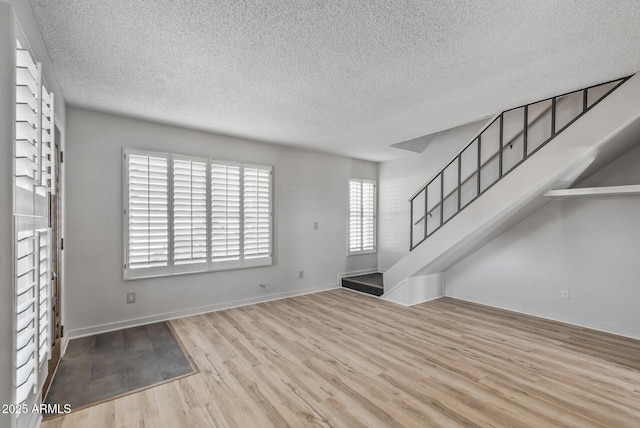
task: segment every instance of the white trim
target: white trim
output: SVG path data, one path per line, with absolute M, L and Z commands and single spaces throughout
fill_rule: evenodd
M 552 312 L 537 313 L 533 312 L 521 305 L 509 306 L 509 307 L 497 304 L 492 304 L 446 295 L 443 296 L 453 299 L 488 307 L 526 315 L 534 317 L 592 330 L 603 332 L 619 336 L 640 340 L 640 329 L 636 329 L 623 326 L 599 322 L 585 323 L 571 322 L 562 318 L 560 314 Z
M 257 297 L 244 299 L 218 304 L 203 306 L 194 308 L 122 321 L 98 325 L 69 331 L 66 335 L 67 341 L 78 338 L 133 327 L 164 321 L 209 313 L 239 307 L 256 304 L 326 291 L 339 288 L 336 283 L 332 283 L 319 286 L 273 294 L 263 297 Z M 64 349 L 66 352 L 66 343 Z
M 60 347 L 61 345 L 60 353 L 61 351 L 60 358 L 61 360 L 64 355 L 65 355 L 67 347 L 69 342 L 69 337 L 67 333 L 66 335 L 61 338 L 61 342 Z M 56 370 L 57 372 L 57 368 L 56 366 Z M 55 371 L 54 374 L 55 376 Z
M 29 415 L 26 423 L 20 423 L 20 426 L 27 428 L 36 428 L 40 427 L 43 419 L 42 414 L 38 412 L 32 412 L 30 408 L 28 413 L 21 414 L 22 416 Z M 39 405 L 41 401 L 36 401 L 35 405 Z
M 373 248 L 375 249 L 360 251 L 353 251 L 349 252 L 348 256 L 354 256 L 371 254 L 375 254 L 377 253 L 377 249 Z
M 399 305 L 403 307 L 407 307 L 408 308 L 417 305 L 440 299 L 447 296 L 438 296 L 411 303 L 412 304 L 407 304 L 392 300 L 386 299 L 382 296 L 380 296 L 380 299 L 385 301 Z
M 353 276 L 362 275 L 382 272 L 375 268 L 370 268 L 372 269 L 367 269 L 354 271 L 338 273 L 337 278 L 337 283 L 340 288 L 341 286 L 341 280 L 346 277 Z

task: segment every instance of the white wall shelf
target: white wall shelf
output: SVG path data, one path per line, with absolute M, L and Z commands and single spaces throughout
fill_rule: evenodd
M 552 190 L 546 193 L 545 197 L 561 199 L 563 198 L 584 197 L 605 196 L 628 195 L 640 194 L 640 184 L 638 185 L 606 186 L 602 187 L 577 188 Z

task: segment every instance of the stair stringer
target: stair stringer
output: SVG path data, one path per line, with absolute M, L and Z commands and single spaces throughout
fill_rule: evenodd
M 382 298 L 404 304 L 405 296 L 416 294 L 415 290 L 403 290 L 402 287 L 415 287 L 415 281 L 408 281 L 412 277 L 441 273 L 496 237 L 510 226 L 525 218 L 547 201 L 542 197 L 548 190 L 568 187 L 595 158 L 599 150 L 615 141 L 615 136 L 640 117 L 640 73 L 631 78 L 543 147 L 536 153 L 504 177 L 415 249 L 407 254 L 384 273 L 385 293 Z
M 406 306 L 410 306 L 436 299 L 444 295 L 444 277 L 442 273 L 419 275 L 407 278 L 393 288 L 386 292 L 380 298 L 388 301 Z

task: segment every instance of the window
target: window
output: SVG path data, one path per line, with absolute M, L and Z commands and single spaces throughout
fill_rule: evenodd
M 272 167 L 266 166 L 248 165 L 161 153 L 125 150 L 124 222 L 125 226 L 125 279 L 270 265 L 272 260 Z
M 371 253 L 375 252 L 376 240 L 376 202 L 375 181 L 360 179 L 351 179 L 349 183 L 349 218 L 348 249 L 349 255 L 358 254 Z
M 271 238 L 270 225 L 270 171 L 260 166 L 245 166 L 243 169 L 243 211 L 244 215 L 243 226 L 244 241 L 243 254 L 246 263 L 250 264 L 259 263 L 263 259 L 269 255 Z
M 199 161 L 183 158 L 173 157 L 173 263 L 175 267 L 187 265 L 187 270 L 191 270 L 189 266 L 198 265 L 206 268 L 207 258 L 207 161 Z
M 240 227 L 241 221 L 240 198 L 240 172 L 241 168 L 240 164 L 222 163 L 211 163 L 211 226 L 211 263 L 221 268 L 228 268 L 239 267 L 240 261 L 241 232 Z

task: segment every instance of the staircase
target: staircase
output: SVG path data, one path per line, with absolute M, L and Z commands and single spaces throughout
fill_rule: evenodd
M 384 290 L 383 283 L 383 273 L 371 273 L 373 274 L 368 274 L 348 277 L 342 278 L 342 287 L 347 288 L 364 293 L 376 296 L 381 296 Z
M 568 187 L 609 146 L 616 144 L 615 135 L 640 117 L 640 76 L 634 76 L 590 87 L 505 111 L 495 116 L 470 142 L 459 154 L 410 198 L 410 252 L 384 273 L 384 291 L 383 298 L 405 304 L 442 296 L 442 272 L 538 208 L 545 202 L 543 196 L 548 190 Z

